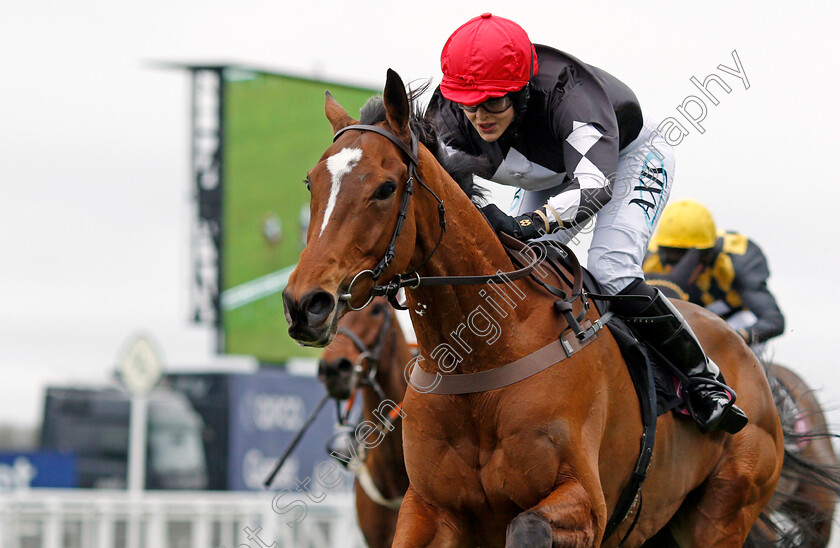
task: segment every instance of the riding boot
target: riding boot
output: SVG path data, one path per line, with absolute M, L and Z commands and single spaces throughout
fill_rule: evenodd
M 705 433 L 720 429 L 733 434 L 741 430 L 748 422 L 746 414 L 731 401 L 730 390 L 724 383 L 718 367 L 705 354 L 698 340 L 686 321 L 669 300 L 658 290 L 639 279 L 623 290 L 618 295 L 647 295 L 651 301 L 615 301 L 615 311 L 639 336 L 652 345 L 672 364 L 688 377 L 688 386 L 684 387 L 689 394 L 690 402 L 689 410 L 701 431 Z

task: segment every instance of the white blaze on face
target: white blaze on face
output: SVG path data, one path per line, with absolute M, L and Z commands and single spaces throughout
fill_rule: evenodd
M 332 184 L 327 206 L 319 235 L 320 237 L 327 225 L 337 200 L 337 196 L 340 189 L 342 178 L 351 171 L 357 165 L 361 158 L 362 154 L 362 150 L 358 148 L 343 148 L 341 151 L 327 159 L 327 168 L 331 175 Z

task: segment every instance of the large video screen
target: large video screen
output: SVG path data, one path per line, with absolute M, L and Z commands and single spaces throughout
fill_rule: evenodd
M 325 89 L 329 91 L 351 116 L 358 118 L 360 109 L 367 99 L 380 91 L 264 73 L 226 71 L 224 95 L 223 193 L 221 278 L 222 288 L 221 311 L 225 353 L 256 356 L 263 363 L 281 363 L 292 357 L 318 356 L 318 350 L 302 348 L 288 336 L 281 293 L 304 248 L 309 215 L 309 194 L 303 182 L 306 172 L 313 167 L 332 140 L 332 129 L 324 114 Z

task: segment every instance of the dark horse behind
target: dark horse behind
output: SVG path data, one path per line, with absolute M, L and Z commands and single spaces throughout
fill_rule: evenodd
M 773 496 L 748 537 L 745 548 L 779 547 L 784 548 L 826 548 L 829 543 L 836 504 L 840 495 L 840 461 L 831 442 L 839 436 L 828 427 L 823 409 L 813 389 L 808 386 L 803 379 L 789 368 L 768 362 L 765 367 L 783 427 L 785 443 L 785 456 L 781 477 Z
M 402 428 L 398 408 L 404 397 L 407 386 L 402 370 L 414 355 L 402 332 L 395 312 L 384 298 L 376 298 L 367 308 L 346 314 L 339 322 L 337 336 L 321 355 L 318 376 L 332 399 L 348 402 L 348 407 L 352 407 L 358 393 L 362 395 L 362 420 L 380 428 L 381 439 L 375 447 L 367 449 L 350 435 L 329 446 L 332 454 L 347 465 L 356 477 L 354 486 L 357 520 L 367 543 L 370 548 L 388 548 L 392 543 L 400 505 L 409 483 L 403 457 Z M 353 451 L 346 443 L 355 443 Z

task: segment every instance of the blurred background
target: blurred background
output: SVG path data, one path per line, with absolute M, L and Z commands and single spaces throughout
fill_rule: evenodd
M 0 489 L 13 488 L 28 476 L 12 455 L 49 458 L 43 469 L 73 470 L 47 487 L 78 486 L 87 465 L 102 473 L 108 464 L 62 460 L 60 436 L 101 438 L 90 426 L 102 420 L 115 447 L 90 449 L 124 463 L 96 488 L 123 489 L 129 400 L 114 374 L 138 336 L 150 342 L 164 371 L 161 394 L 150 399 L 149 439 L 179 449 L 178 460 L 198 447 L 193 466 L 174 481 L 158 469 L 158 487 L 238 491 L 259 490 L 259 480 L 324 392 L 311 375 L 318 352 L 301 350 L 287 338 L 279 293 L 303 243 L 300 234 L 308 221 L 302 178 L 330 142 L 332 130 L 323 116 L 323 91 L 328 88 L 353 116 L 367 97 L 383 88 L 386 69 L 394 68 L 406 82 L 440 81 L 439 50 L 454 28 L 486 10 L 519 22 L 534 42 L 552 45 L 617 76 L 634 90 L 646 111 L 658 119 L 676 118 L 689 132 L 677 148 L 677 170 L 672 198 L 693 197 L 710 208 L 720 229 L 741 231 L 761 245 L 771 267 L 770 286 L 787 318 L 786 334 L 769 344 L 772 358 L 798 372 L 815 390 L 833 425 L 840 424 L 840 394 L 833 315 L 840 301 L 831 284 L 840 264 L 840 250 L 833 227 L 839 195 L 833 167 L 840 115 L 835 107 L 840 88 L 833 9 L 822 2 L 806 7 L 773 7 L 757 2 L 678 5 L 664 2 L 584 4 L 428 1 L 421 4 L 365 1 L 292 4 L 263 1 L 33 1 L 0 4 L 0 366 L 6 377 L 0 385 L 0 451 L 12 456 L 0 463 Z M 285 480 L 289 482 L 325 458 L 322 439 L 332 431 L 332 418 L 325 413 Z M 690 81 L 718 74 L 732 87 L 729 94 L 712 87 L 720 104 L 711 104 Z M 677 110 L 690 95 L 704 101 L 707 112 L 699 130 Z M 230 534 L 219 524 L 205 544 L 218 546 Z M 508 204 L 511 190 L 489 185 L 498 204 Z M 735 51 L 748 83 L 718 68 L 735 68 Z M 336 490 L 336 500 L 347 494 L 349 480 Z M 175 427 L 177 444 L 164 441 Z M 577 245 L 584 260 L 587 239 Z

